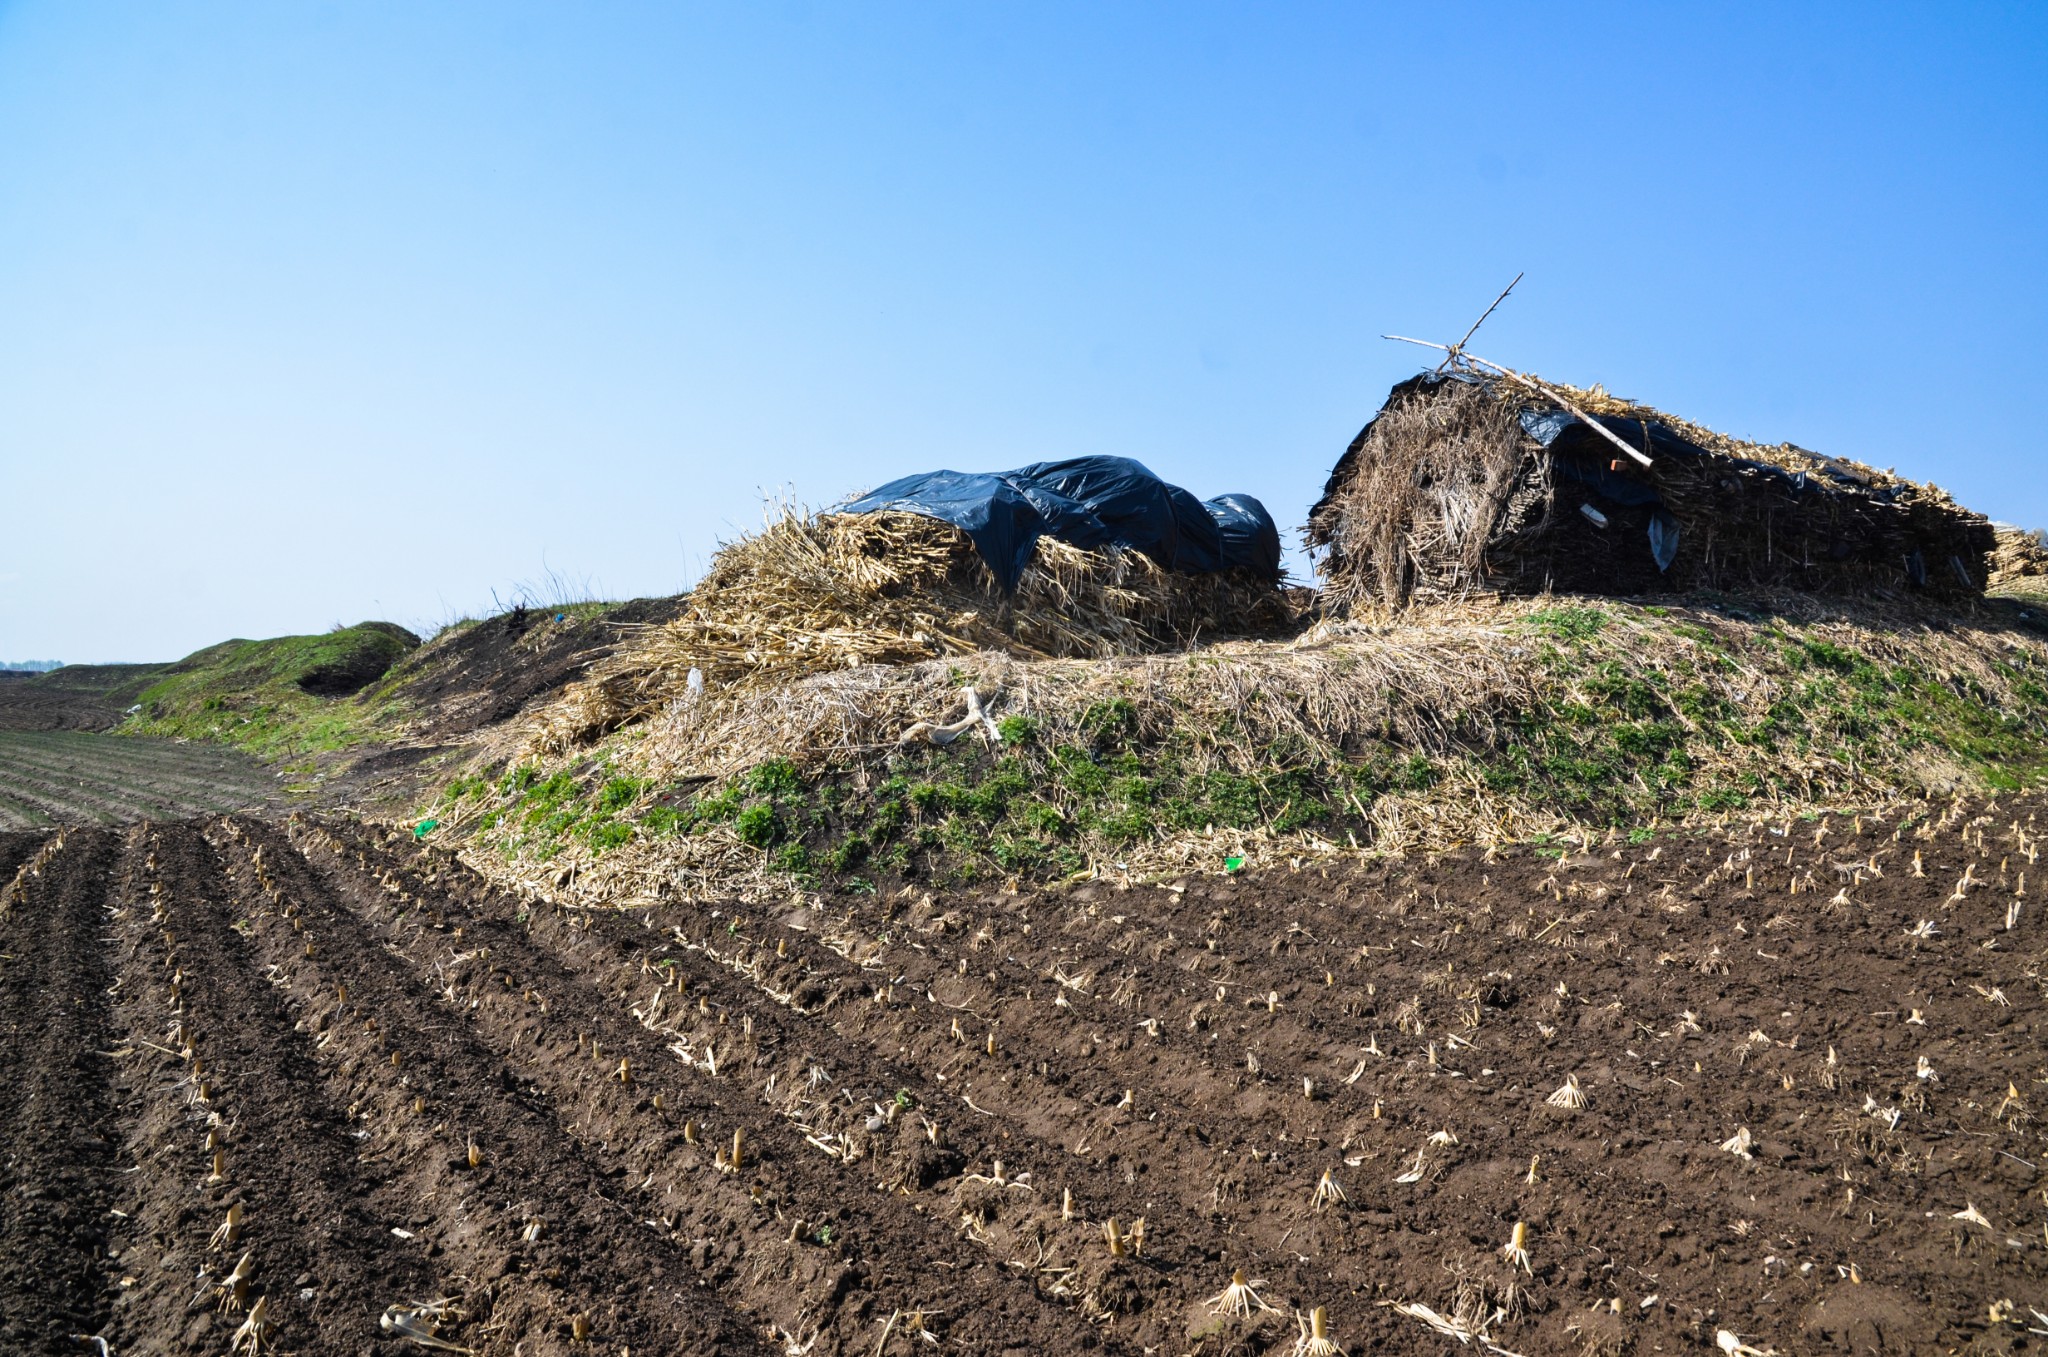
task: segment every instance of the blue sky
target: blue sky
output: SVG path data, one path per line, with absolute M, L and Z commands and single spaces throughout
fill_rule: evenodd
M 2048 8 L 2034 6 L 929 4 L 0 3 L 0 658 L 166 659 L 230 635 L 265 636 L 374 617 L 432 625 L 555 573 L 611 596 L 671 592 L 695 578 L 719 540 L 758 524 L 764 491 L 819 504 L 917 469 L 994 469 L 1087 451 L 1132 455 L 1203 495 L 1248 490 L 1295 527 L 1348 439 L 1423 355 L 1377 338 L 1384 331 L 1453 338 L 1516 271 L 1528 277 L 1474 344 L 1485 357 L 1640 398 L 1733 434 L 1806 445 L 1937 481 L 1994 517 L 2048 525 L 2042 377 L 2048 363 Z

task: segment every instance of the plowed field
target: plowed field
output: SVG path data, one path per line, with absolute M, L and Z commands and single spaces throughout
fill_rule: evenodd
M 119 824 L 147 816 L 187 816 L 201 813 L 267 807 L 278 802 L 278 782 L 271 771 L 250 757 L 218 746 L 55 730 L 15 731 L 0 729 L 0 831 L 70 824 Z
M 0 1349 L 15 1352 L 187 1353 L 792 1354 L 1309 1352 L 1305 1315 L 1325 1306 L 1329 1341 L 1351 1351 L 1580 1352 L 2028 1350 L 2048 1320 L 2048 1216 L 2037 1113 L 2048 1094 L 2032 810 L 1955 808 L 1938 827 L 1842 819 L 1574 850 L 1031 894 L 882 894 L 613 915 L 562 910 L 500 894 L 448 856 L 346 821 L 222 819 L 0 840 Z

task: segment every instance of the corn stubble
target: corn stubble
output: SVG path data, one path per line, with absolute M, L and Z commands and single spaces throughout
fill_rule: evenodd
M 1964 831 L 1980 865 L 1968 893 L 1953 891 L 1965 859 L 1945 851 L 1959 837 L 1951 824 L 1928 834 L 1930 869 L 1924 899 L 1891 900 L 1888 909 L 1925 906 L 1943 921 L 1923 936 L 1902 937 L 1897 915 L 1864 921 L 1861 912 L 1878 908 L 1871 900 L 1884 898 L 1867 888 L 1883 880 L 1876 858 L 1861 844 L 1854 853 L 1826 847 L 1842 837 L 1841 826 L 1824 823 L 1810 837 L 1804 827 L 1751 826 L 1754 854 L 1739 842 L 1722 867 L 1714 867 L 1721 845 L 1697 868 L 1676 847 L 1658 870 L 1680 888 L 1653 891 L 1651 881 L 1631 903 L 1619 892 L 1608 902 L 1608 912 L 1649 919 L 1652 947 L 1673 949 L 1654 960 L 1659 992 L 1649 1004 L 1609 982 L 1624 953 L 1601 937 L 1609 921 L 1590 909 L 1583 914 L 1550 903 L 1590 898 L 1589 887 L 1627 883 L 1635 864 L 1654 861 L 1657 850 L 1639 852 L 1620 841 L 1578 843 L 1576 867 L 1536 868 L 1522 880 L 1503 879 L 1505 890 L 1475 906 L 1455 878 L 1437 895 L 1393 879 L 1353 917 L 1340 908 L 1334 889 L 1326 890 L 1311 870 L 1293 874 L 1297 896 L 1261 898 L 1254 909 L 1227 920 L 1220 912 L 1209 932 L 1228 957 L 1227 975 L 1192 975 L 1178 995 L 1149 979 L 1119 985 L 1116 969 L 1096 967 L 1084 951 L 1090 940 L 1131 959 L 1130 977 L 1138 977 L 1148 950 L 1156 973 L 1172 982 L 1177 957 L 1213 967 L 1216 950 L 1203 945 L 1200 909 L 1186 915 L 1173 912 L 1182 892 L 1200 892 L 1199 883 L 1132 883 L 1126 889 L 1087 887 L 1089 894 L 1072 899 L 1058 895 L 993 897 L 982 903 L 991 920 L 986 938 L 969 902 L 946 902 L 968 916 L 963 924 L 930 899 L 909 905 L 909 895 L 890 901 L 805 907 L 799 917 L 804 923 L 846 930 L 823 937 L 818 930 L 792 928 L 780 941 L 770 941 L 757 920 L 732 920 L 732 930 L 715 927 L 691 911 L 675 911 L 673 927 L 662 937 L 731 971 L 757 1005 L 751 1016 L 722 996 L 715 1014 L 699 1005 L 669 1006 L 670 1021 L 690 1021 L 694 1010 L 702 1025 L 693 1030 L 721 1032 L 730 1045 L 725 1087 L 760 1078 L 751 1062 L 790 1030 L 802 1030 L 800 1015 L 781 999 L 789 979 L 768 958 L 788 963 L 788 971 L 831 971 L 834 956 L 846 973 L 894 977 L 908 992 L 916 985 L 909 964 L 949 984 L 971 969 L 954 965 L 968 954 L 996 951 L 1028 965 L 1052 983 L 1012 996 L 1024 1011 L 1006 1012 L 1000 1046 L 973 1039 L 943 1010 L 867 1003 L 855 994 L 834 1020 L 885 1025 L 865 1037 L 884 1035 L 885 1027 L 907 1008 L 906 1060 L 917 1074 L 980 1070 L 999 1076 L 972 1085 L 972 1097 L 992 1104 L 993 1114 L 962 1094 L 955 1101 L 938 1092 L 937 1082 L 913 1096 L 880 1104 L 859 1101 L 860 1116 L 872 1105 L 876 1116 L 867 1124 L 879 1139 L 899 1117 L 923 1121 L 932 1146 L 940 1144 L 936 1121 L 945 1115 L 992 1117 L 990 1135 L 1001 1135 L 1015 1157 L 1009 1163 L 990 1156 L 986 1173 L 962 1173 L 960 1182 L 984 1190 L 974 1194 L 1015 1208 L 997 1206 L 977 1220 L 964 1220 L 959 1234 L 991 1250 L 1041 1296 L 1068 1302 L 1090 1320 L 1116 1327 L 1136 1321 L 1139 1307 L 1123 1307 L 1099 1282 L 1103 1276 L 1195 1306 L 1206 1285 L 1190 1285 L 1180 1270 L 1184 1237 L 1174 1226 L 1185 1226 L 1191 1218 L 1171 1205 L 1153 1213 L 1167 1222 L 1159 1258 L 1144 1259 L 1143 1220 L 1125 1228 L 1115 1216 L 1098 1226 L 1082 1219 L 1073 1192 L 1063 1187 L 1056 1203 L 1045 1189 L 1031 1186 L 1031 1174 L 1015 1168 L 1019 1162 L 1044 1170 L 1060 1160 L 1032 1157 L 1031 1132 L 1009 1141 L 1019 1103 L 1035 1107 L 1045 1075 L 1041 1057 L 1061 1061 L 1061 1036 L 1069 1025 L 1035 1026 L 1038 1015 L 1058 1020 L 1045 995 L 1070 996 L 1075 1015 L 1105 1014 L 1119 1027 L 1129 1027 L 1128 1015 L 1150 1010 L 1169 1014 L 1145 1042 L 1135 1042 L 1135 1050 L 1170 1054 L 1176 1047 L 1149 1043 L 1199 1040 L 1192 1010 L 1186 1028 L 1165 1003 L 1214 1002 L 1208 1022 L 1227 1014 L 1254 1020 L 1263 1029 L 1298 1018 L 1348 1028 L 1308 1064 L 1280 1041 L 1260 1045 L 1268 1068 L 1248 1073 L 1267 1084 L 1267 1104 L 1296 1128 L 1324 1118 L 1345 1123 L 1345 1145 L 1334 1137 L 1319 1150 L 1289 1144 L 1272 1155 L 1278 1189 L 1262 1200 L 1255 1184 L 1242 1210 L 1276 1228 L 1269 1234 L 1283 1241 L 1271 1254 L 1245 1253 L 1246 1267 L 1233 1273 L 1228 1286 L 1197 1303 L 1214 1318 L 1264 1323 L 1268 1348 L 1279 1352 L 1292 1336 L 1264 1315 L 1293 1313 L 1296 1357 L 1332 1357 L 1340 1353 L 1326 1312 L 1319 1305 L 1305 1315 L 1291 1308 L 1306 1305 L 1331 1274 L 1315 1251 L 1348 1234 L 1346 1202 L 1336 1169 L 1323 1169 L 1305 1210 L 1302 1188 L 1314 1170 L 1308 1154 L 1335 1153 L 1360 1193 L 1380 1210 L 1380 1202 L 1392 1195 L 1397 1211 L 1442 1224 L 1446 1213 L 1468 1240 L 1441 1266 L 1457 1279 L 1459 1298 L 1449 1305 L 1432 1293 L 1429 1303 L 1388 1305 L 1401 1318 L 1463 1345 L 1485 1345 L 1491 1352 L 1520 1337 L 1513 1327 L 1523 1314 L 1551 1314 L 1556 1295 L 1545 1297 L 1546 1288 L 1558 1288 L 1576 1247 L 1570 1230 L 1550 1228 L 1548 1190 L 1515 1195 L 1515 1214 L 1463 1220 L 1466 1187 L 1437 1187 L 1442 1169 L 1457 1156 L 1460 1136 L 1447 1127 L 1427 1135 L 1411 1169 L 1396 1180 L 1414 1190 L 1387 1195 L 1384 1175 L 1407 1162 L 1396 1150 L 1413 1144 L 1414 1130 L 1441 1123 L 1428 1119 L 1439 1107 L 1423 1107 L 1424 1088 L 1457 1078 L 1474 1099 L 1497 1096 L 1525 1111 L 1533 1102 L 1580 1115 L 1544 1118 L 1538 1124 L 1557 1134 L 1555 1148 L 1545 1150 L 1541 1172 L 1520 1132 L 1489 1129 L 1483 1116 L 1455 1123 L 1472 1143 L 1458 1167 L 1461 1184 L 1470 1177 L 1485 1176 L 1534 1189 L 1554 1179 L 1568 1200 L 1598 1189 L 1588 1176 L 1586 1150 L 1573 1140 L 1605 1142 L 1608 1122 L 1626 1122 L 1633 1102 L 1655 1100 L 1666 1086 L 1697 1088 L 1701 1100 L 1757 1096 L 1733 1081 L 1750 1078 L 1763 1090 L 1782 1086 L 1773 1059 L 1800 1072 L 1800 1092 L 1818 1087 L 1845 1104 L 1865 1094 L 1858 1081 L 1882 1080 L 1873 1086 L 1897 1107 L 1868 1101 L 1858 1124 L 1839 1130 L 1847 1147 L 1841 1161 L 1849 1204 L 1860 1218 L 1859 1202 L 1884 1199 L 1856 1193 L 1873 1175 L 1896 1171 L 1895 1185 L 1922 1181 L 1910 1169 L 1887 1170 L 1885 1156 L 1894 1152 L 1885 1137 L 1938 1115 L 1967 1092 L 1983 1126 L 2017 1125 L 2027 1114 L 2018 1078 L 2032 1073 L 1999 1068 L 1994 1081 L 1963 1050 L 1933 1058 L 1889 1046 L 1882 1071 L 1869 1068 L 1867 1039 L 1880 1020 L 1861 1010 L 1824 1029 L 1835 1045 L 1800 1038 L 1805 1034 L 1782 1023 L 1775 1003 L 1751 1013 L 1746 998 L 1738 1005 L 1739 1020 L 1708 1000 L 1745 986 L 1775 998 L 1785 971 L 1775 950 L 1790 930 L 1822 920 L 1830 936 L 1858 931 L 1874 939 L 1928 986 L 1911 994 L 1927 1007 L 1880 1015 L 1895 1038 L 1949 1041 L 1956 1014 L 1974 1023 L 2021 1022 L 2039 1001 L 2038 978 L 2010 952 L 2005 895 L 2018 891 L 2016 871 L 2028 834 L 2016 823 L 2010 835 L 2016 845 L 2009 864 L 1984 849 L 1985 826 L 1969 819 Z M 641 953 L 637 919 L 610 920 L 594 928 L 588 915 L 544 910 L 531 929 L 538 936 L 551 927 L 580 956 L 593 946 L 602 955 L 606 927 L 616 925 L 633 939 L 621 945 L 638 964 L 606 962 L 588 973 L 613 990 L 619 1012 L 629 1011 L 640 1025 L 588 1028 L 577 1034 L 578 1087 L 595 1088 L 615 1106 L 633 1103 L 634 1124 L 678 1129 L 687 1144 L 715 1139 L 689 1120 L 662 1118 L 619 1086 L 699 1078 L 697 1065 L 685 1054 L 677 1067 L 657 1057 L 628 1066 L 619 1053 L 622 1029 L 631 1041 L 643 1030 L 660 1030 L 644 997 L 647 977 L 658 972 Z M 1967 1169 L 1939 1179 L 1942 1208 L 1909 1221 L 1910 1229 L 1946 1230 L 1956 1237 L 1958 1251 L 2016 1247 L 2005 1238 L 2032 1237 L 2039 1218 L 2016 1206 L 2017 1193 L 1961 1189 Z M 737 1199 L 746 1192 L 763 1220 L 775 1214 L 778 1261 L 799 1249 L 830 1247 L 815 1228 L 815 1220 L 798 1219 L 788 1225 L 780 1217 L 791 1200 L 787 1163 L 795 1156 L 773 1153 L 757 1167 L 759 1152 L 738 1129 L 720 1156 L 722 1168 L 748 1170 L 746 1179 L 709 1177 L 717 1192 Z M 1128 1138 L 1118 1148 L 1127 1162 L 1150 1152 L 1157 1158 L 1148 1109 L 1175 1101 L 1119 1067 L 1105 1069 L 1089 1120 L 1087 1138 Z M 1770 1136 L 1770 1154 L 1754 1155 L 1756 1140 L 1743 1127 L 1731 1141 L 1720 1140 L 1729 1128 L 1725 1124 L 1708 1131 L 1695 1119 L 1688 1133 L 1704 1153 L 1696 1159 L 1760 1184 L 1765 1175 L 1789 1172 L 1793 1157 L 1778 1153 L 1779 1144 L 1797 1145 L 1802 1154 L 1824 1152 L 1813 1138 L 1781 1120 L 1756 1122 Z M 862 1083 L 861 1061 L 844 1048 L 806 1051 L 766 1071 L 764 1094 L 778 1109 L 801 1107 L 806 1097 L 825 1100 L 835 1082 Z M 1810 865 L 1806 858 L 1827 848 L 1855 890 L 1856 903 L 1846 919 L 1818 904 L 1824 895 L 1775 898 L 1786 886 L 1789 872 Z M 1364 999 L 1412 995 L 1406 1020 L 1366 1073 L 1341 1081 L 1323 1071 L 1343 1071 L 1364 1035 L 1382 1016 L 1361 1011 Z M 1055 1173 L 1073 1173 L 1088 1199 L 1129 1216 L 1135 1200 L 1127 1194 L 1136 1177 L 1117 1180 L 1091 1161 L 1097 1148 L 1069 1142 L 1075 1160 Z M 227 1314 L 244 1308 L 267 1323 L 279 1312 L 252 1295 L 254 1272 L 248 1252 L 220 1284 L 214 1302 Z M 1730 900 L 1747 891 L 1725 916 L 1702 925 L 1679 912 L 1681 893 L 1707 868 L 1707 885 L 1723 885 Z M 910 1296 L 893 1296 L 872 1312 L 877 1322 L 890 1315 L 894 1326 L 882 1336 L 914 1351 L 927 1337 L 922 1316 L 935 1311 L 905 1308 Z M 1539 1009 L 1567 1033 L 1559 1049 L 1520 1050 L 1528 1007 L 1513 1008 L 1515 1000 Z M 1670 1079 L 1640 1080 L 1618 1078 L 1601 1061 L 1604 1052 L 1618 1052 L 1627 1043 L 1632 1055 L 1654 1054 L 1656 1070 L 1669 1070 Z M 1519 935 L 1508 932 L 1495 912 L 1499 900 L 1532 895 L 1545 912 Z M 1331 921 L 1357 935 L 1325 944 L 1293 925 L 1281 933 L 1278 912 L 1297 910 L 1321 932 Z M 881 911 L 894 937 L 876 941 L 879 930 L 861 932 L 862 951 L 853 950 L 854 926 L 865 909 Z M 1985 958 L 1968 973 L 1981 979 L 1969 985 L 1954 983 L 1939 969 L 1958 954 Z M 505 1232 L 520 1232 L 529 1245 L 541 1238 L 539 1220 L 523 1214 L 506 1218 Z M 1242 1114 L 1228 1110 L 1229 1095 L 1183 1094 L 1192 1102 L 1218 1096 L 1209 1111 L 1227 1125 Z M 1878 1273 L 1877 1260 L 1844 1260 L 1842 1278 L 1847 1285 L 1862 1285 L 1862 1267 Z M 217 1066 L 222 1101 L 232 1107 L 237 1077 L 229 1060 Z M 270 1341 L 261 1323 L 236 1338 L 236 1349 L 253 1352 Z M 236 1164 L 253 1167 L 262 1163 L 255 1136 L 235 1142 L 243 1146 Z M 508 1168 L 518 1162 L 517 1140 L 491 1132 Z M 1458 950 L 1460 938 L 1477 940 L 1481 966 L 1499 966 L 1467 977 L 1473 950 Z M 1313 1100 L 1294 1097 L 1301 1069 L 1316 1070 Z M 914 1182 L 884 1189 L 891 1206 L 920 1195 Z M 1049 934 L 1059 940 L 1044 944 L 1066 969 L 1027 955 Z M 1593 1090 L 1590 1106 L 1577 1074 L 1564 1077 L 1560 1067 L 1577 1062 Z M 1737 1221 L 1732 1228 L 1746 1240 L 1752 1229 L 1779 1228 L 1775 1222 Z M 1904 852 L 1895 846 L 1883 860 L 1897 879 L 1912 879 L 1897 869 Z M 1622 1314 L 1620 1299 L 1601 1298 L 1598 1312 L 1603 1317 Z M 1225 1053 L 1212 1058 L 1235 1081 L 1239 1062 Z M 1663 1285 L 1675 1292 L 1692 1274 L 1676 1267 Z M 218 1153 L 228 1139 L 218 1128 L 209 1131 L 206 1149 Z M 578 1341 L 592 1341 L 589 1325 L 570 1321 L 570 1336 Z M 485 983 L 518 995 L 518 982 L 509 975 Z M 290 1327 L 297 1322 L 297 1311 L 286 1309 L 281 1317 L 289 1347 Z M 464 1137 L 472 1166 L 481 1161 L 476 1139 Z M 1251 1259 L 1272 1278 L 1269 1283 L 1250 1279 Z M 431 1347 L 395 1322 L 385 1330 Z M 1628 1295 L 1629 1304 L 1652 1307 L 1659 1297 Z M 1731 1310 L 1730 1321 L 1750 1333 L 1750 1318 Z M 787 1341 L 793 1349 L 806 1329 L 801 1318 Z M 1167 1195 L 1181 1188 L 1149 1185 L 1139 1192 Z M 1771 869 L 1745 880 L 1745 872 L 1768 859 Z M 1710 949 L 1701 940 L 1730 944 L 1733 965 L 1718 945 Z M 1543 1235 L 1515 1216 L 1526 1208 Z M 458 989 L 436 1001 L 468 1002 Z M 656 987 L 656 994 L 680 992 L 680 984 Z M 1383 1096 L 1388 1103 L 1389 1122 L 1378 1119 Z M 1220 1214 L 1229 1214 L 1220 1192 L 1213 1202 Z M 1484 865 L 1498 875 L 1511 869 L 1495 862 Z M 559 1326 L 572 1310 L 564 1306 L 553 1322 Z M 1512 960 L 1491 955 L 1494 948 L 1514 954 Z M 1401 1274 L 1411 1280 L 1419 1274 L 1409 1265 Z M 200 1066 L 196 1053 L 188 1062 L 195 1074 Z M 683 1157 L 702 1167 L 701 1153 Z M 237 1224 L 239 1208 L 230 1212 L 229 1225 Z M 1198 1232 L 1193 1248 L 1208 1247 Z M 1387 939 L 1358 946 L 1358 938 Z M 1374 994 L 1375 981 L 1386 990 L 1384 997 Z M 1365 1169 L 1367 1148 L 1376 1166 Z M 1297 1250 L 1300 1266 L 1285 1260 Z M 1608 1005 L 1609 994 L 1629 995 Z M 1994 1303 L 1993 1323 L 2004 1322 Z M 770 1148 L 784 1143 L 766 1134 Z M 379 1014 L 395 1030 L 393 1015 Z M 1568 1125 L 1579 1135 L 1556 1133 Z M 567 1031 L 555 1043 L 569 1046 Z M 1343 974 L 1333 985 L 1322 977 Z

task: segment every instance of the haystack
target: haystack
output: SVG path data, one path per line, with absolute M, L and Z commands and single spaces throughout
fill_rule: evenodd
M 1339 460 L 1309 520 L 1308 539 L 1333 612 L 1490 592 L 1560 591 L 1629 594 L 1699 589 L 1803 591 L 1888 597 L 1913 592 L 1950 596 L 1981 593 L 1994 540 L 1989 524 L 1937 488 L 1788 444 L 1762 445 L 1733 439 L 1605 392 L 1541 383 L 1544 394 L 1487 374 L 1457 370 L 1402 382 Z
M 1991 564 L 1991 582 L 1999 586 L 2048 580 L 2048 534 L 2040 530 L 2025 530 L 2008 524 L 1995 524 L 1996 545 Z
M 902 664 L 993 649 L 1026 659 L 1131 655 L 1177 649 L 1199 640 L 1269 634 L 1292 620 L 1281 581 L 1246 569 L 1193 575 L 1167 571 L 1141 552 L 1111 546 L 1084 550 L 1049 536 L 1039 539 L 1014 591 L 1005 592 L 965 532 L 937 519 L 909 512 L 803 514 L 783 508 L 760 531 L 719 550 L 680 618 L 643 631 L 547 712 L 539 744 L 556 750 L 580 743 L 692 694 L 692 670 L 702 685 L 724 688 L 782 684 L 814 673 L 866 664 Z

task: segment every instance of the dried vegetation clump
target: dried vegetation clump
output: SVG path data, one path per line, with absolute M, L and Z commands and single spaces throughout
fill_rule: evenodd
M 1996 544 L 1992 559 L 1991 583 L 1995 586 L 2042 581 L 2048 581 L 2048 533 L 2041 530 L 2027 530 L 2001 524 L 1995 526 Z
M 691 694 L 691 671 L 709 688 L 757 689 L 860 665 L 899 665 L 990 650 L 1030 659 L 1132 655 L 1179 648 L 1210 637 L 1268 635 L 1292 620 L 1280 582 L 1240 570 L 1207 575 L 1170 573 L 1139 552 L 1112 548 L 1085 550 L 1044 537 L 1013 595 L 1005 595 L 964 532 L 940 520 L 912 513 L 810 514 L 783 505 L 771 513 L 764 530 L 723 547 L 692 594 L 684 616 L 646 631 L 567 693 L 541 727 L 541 744 L 550 749 L 570 748 Z
M 1319 568 L 1332 611 L 1353 612 L 1378 605 L 1397 606 L 1414 597 L 1457 597 L 1481 587 L 1488 581 L 1488 549 L 1541 529 L 1552 506 L 1548 460 L 1525 448 L 1516 405 L 1478 384 L 1458 382 L 1425 396 L 1391 400 L 1336 469 L 1324 498 L 1310 515 L 1309 542 L 1325 552 Z

